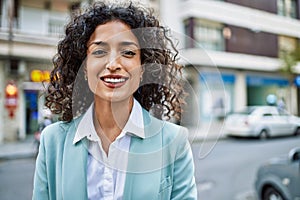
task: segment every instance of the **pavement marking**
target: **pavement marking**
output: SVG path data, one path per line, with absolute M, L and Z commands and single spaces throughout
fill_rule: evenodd
M 198 192 L 201 191 L 209 190 L 212 189 L 215 184 L 211 181 L 205 181 L 197 183 L 197 188 Z
M 247 191 L 239 193 L 235 196 L 235 200 L 257 200 L 257 199 L 255 191 L 249 190 L 251 191 Z

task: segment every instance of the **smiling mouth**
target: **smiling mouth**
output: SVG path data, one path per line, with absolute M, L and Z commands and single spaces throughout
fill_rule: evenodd
M 125 81 L 129 79 L 127 78 L 113 78 L 105 77 L 101 77 L 100 79 L 105 82 L 114 84 L 126 82 Z
M 111 76 L 104 76 L 99 78 L 104 82 L 104 83 L 107 87 L 111 88 L 115 88 L 123 86 L 125 83 L 125 82 L 130 78 L 118 75 L 115 75 Z

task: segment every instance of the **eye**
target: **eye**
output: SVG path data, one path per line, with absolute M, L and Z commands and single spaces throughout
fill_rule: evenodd
M 107 52 L 103 50 L 99 49 L 94 51 L 93 50 L 92 55 L 98 56 L 102 56 L 106 54 Z
M 136 54 L 134 51 L 130 50 L 125 50 L 121 52 L 123 56 L 124 54 L 124 56 L 129 58 L 135 56 Z

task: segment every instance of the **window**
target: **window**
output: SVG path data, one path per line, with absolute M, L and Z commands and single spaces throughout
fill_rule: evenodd
M 194 18 L 189 18 L 184 21 L 184 28 L 186 37 L 185 38 L 185 48 L 193 48 L 194 46 L 194 35 L 193 31 L 194 27 Z
M 3 6 L 3 2 L 4 1 L 0 0 L 0 28 L 2 25 L 2 14 L 3 16 L 2 12 Z
M 295 38 L 284 36 L 278 36 L 278 40 L 279 48 L 280 51 L 292 51 L 296 49 L 298 40 Z
M 292 18 L 297 18 L 297 5 L 296 0 L 277 0 L 277 5 L 278 15 L 284 16 Z
M 49 19 L 48 30 L 49 34 L 56 35 L 61 35 L 63 32 L 64 25 L 64 21 L 53 19 Z
M 204 47 L 204 49 L 210 50 L 214 50 L 223 51 L 225 44 L 224 46 L 223 29 L 223 25 L 219 24 L 220 23 L 211 22 L 203 20 L 195 20 L 194 35 L 196 43 L 194 46 L 197 47 Z
M 19 18 L 18 20 L 19 16 L 19 10 L 20 2 L 19 0 L 15 0 L 13 6 L 14 4 L 13 13 L 13 27 L 17 27 L 15 28 L 19 27 Z
M 298 60 L 299 53 L 297 53 L 299 48 L 298 43 L 299 43 L 297 39 L 297 38 L 288 37 L 286 36 L 278 36 L 278 43 L 279 47 L 278 54 L 281 59 L 287 64 L 292 62 L 292 60 Z
M 18 75 L 19 67 L 19 60 L 12 59 L 11 61 L 10 59 L 9 71 L 10 75 Z

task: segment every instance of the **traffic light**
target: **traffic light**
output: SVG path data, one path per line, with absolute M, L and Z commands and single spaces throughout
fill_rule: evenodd
M 14 117 L 15 111 L 17 107 L 18 103 L 18 89 L 15 83 L 11 81 L 6 85 L 5 90 L 5 106 L 9 113 L 9 117 L 12 118 Z

